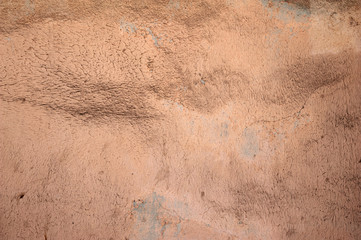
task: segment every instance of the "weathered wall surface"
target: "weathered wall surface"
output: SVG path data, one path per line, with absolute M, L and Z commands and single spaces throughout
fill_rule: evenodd
M 184 0 L 144 1 L 123 1 L 7 0 L 0 3 L 0 239 L 232 239 L 361 239 L 361 3 L 356 0 L 343 1 L 327 0 L 266 0 L 188 1 Z

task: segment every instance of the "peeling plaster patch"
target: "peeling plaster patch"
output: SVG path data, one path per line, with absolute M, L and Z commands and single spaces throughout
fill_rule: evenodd
M 249 0 L 226 0 L 226 4 L 229 6 L 236 7 L 240 6 L 241 4 L 246 5 L 247 5 Z
M 176 238 L 178 236 L 181 230 L 181 226 L 179 222 L 176 226 L 177 226 L 177 230 L 175 234 L 174 235 Z
M 136 226 L 137 230 L 141 237 L 141 239 L 148 240 L 154 240 L 159 238 L 162 227 L 159 217 L 160 212 L 163 204 L 165 200 L 162 196 L 160 196 L 153 192 L 152 196 L 140 203 L 133 202 L 134 211 L 136 212 Z
M 9 37 L 5 37 L 5 38 L 9 44 L 10 44 L 12 53 L 14 53 L 15 52 L 14 43 L 13 43 L 11 38 Z
M 120 29 L 127 32 L 127 33 L 134 34 L 132 33 L 137 33 L 137 31 L 142 31 L 141 35 L 145 35 L 148 34 L 151 36 L 155 46 L 158 47 L 162 45 L 161 43 L 162 39 L 161 35 L 166 37 L 167 39 L 167 35 L 165 34 L 158 34 L 158 35 L 154 33 L 153 32 L 149 27 L 143 26 L 141 25 L 137 27 L 134 23 L 126 21 L 122 19 L 120 21 Z M 172 42 L 172 40 L 168 38 L 168 42 Z M 154 23 L 155 25 L 157 24 L 155 23 Z
M 310 9 L 297 6 L 295 4 L 291 4 L 286 2 L 282 0 L 260 0 L 262 4 L 270 15 L 270 18 L 275 18 L 284 22 L 285 23 L 290 23 L 294 21 L 299 22 L 306 22 L 308 21 L 311 14 L 311 13 Z
M 190 131 L 192 135 L 194 132 L 194 121 L 193 119 L 190 123 Z
M 174 200 L 167 204 L 168 207 L 178 213 L 178 215 L 182 216 L 184 218 L 188 218 L 189 216 L 189 209 L 188 204 L 180 201 Z
M 244 141 L 242 145 L 241 146 L 241 151 L 242 155 L 248 157 L 248 158 L 252 158 L 259 153 L 259 141 L 258 137 L 256 133 L 253 129 L 247 128 L 245 128 L 242 134 L 242 135 Z
M 358 35 L 358 37 L 354 39 L 354 44 L 357 52 L 361 52 L 361 33 L 359 37 Z
M 229 133 L 228 132 L 228 124 L 224 122 L 224 123 L 221 124 L 221 132 L 220 136 L 223 137 L 228 137 Z
M 136 26 L 135 25 L 135 24 L 129 22 L 123 21 L 125 20 L 120 20 L 120 29 L 125 30 L 127 33 L 132 32 L 130 33 L 135 33 L 137 30 Z
M 180 9 L 180 4 L 179 0 L 170 0 L 168 4 L 168 8 L 173 9 Z
M 300 117 L 302 118 L 297 118 L 293 123 L 293 129 L 291 130 L 294 130 L 299 127 L 302 126 L 303 126 L 310 122 L 311 121 L 310 117 L 304 118 L 306 117 Z
M 182 104 L 169 100 L 165 100 L 163 104 L 167 109 L 167 110 L 171 110 L 169 109 L 173 108 L 173 110 L 175 106 L 178 110 L 182 111 L 184 110 L 184 106 Z
M 183 111 L 183 105 L 179 104 L 180 103 L 175 103 L 180 111 Z
M 173 0 L 169 0 L 168 5 L 167 3 L 167 8 L 171 10 L 180 11 L 186 11 L 192 8 L 194 4 L 193 5 L 192 1 L 187 1 Z M 174 16 L 174 14 L 171 15 Z
M 294 123 L 294 129 L 296 129 L 299 125 L 299 121 L 297 119 Z
M 280 42 L 282 31 L 283 33 L 282 29 L 278 28 L 274 28 L 267 36 L 266 34 L 266 42 L 269 48 L 274 50 L 276 56 L 280 56 L 281 47 Z
M 155 192 L 153 192 L 150 197 L 144 200 L 133 201 L 133 210 L 136 216 L 135 229 L 136 238 L 144 240 L 155 240 L 161 238 L 167 238 L 167 236 L 172 235 L 177 237 L 181 230 L 181 223 L 183 219 L 175 213 L 187 208 L 187 205 L 176 201 L 167 201 L 164 197 L 159 195 Z M 166 208 L 170 207 L 171 209 Z
M 153 40 L 156 47 L 159 47 L 159 40 L 161 40 L 161 37 L 156 36 L 149 28 L 146 28 L 149 34 L 151 35 Z
M 277 140 L 277 141 L 282 143 L 284 141 L 285 137 L 285 133 L 282 131 L 278 129 L 275 129 L 274 133 L 273 133 Z
M 25 0 L 25 7 L 26 15 L 34 13 L 35 9 L 35 4 L 29 0 Z

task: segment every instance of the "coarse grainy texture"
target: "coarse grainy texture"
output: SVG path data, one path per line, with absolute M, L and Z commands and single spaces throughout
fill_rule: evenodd
M 6 0 L 0 2 L 0 239 L 102 239 L 106 240 L 205 239 L 361 239 L 361 2 L 356 0 L 141 0 L 126 1 L 112 0 L 99 1 L 91 0 Z

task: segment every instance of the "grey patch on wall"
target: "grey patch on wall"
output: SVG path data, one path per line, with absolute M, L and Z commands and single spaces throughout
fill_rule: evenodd
M 258 154 L 260 150 L 259 144 L 259 140 L 257 134 L 255 130 L 250 128 L 245 128 L 242 134 L 242 138 L 244 139 L 244 143 L 241 146 L 241 151 L 242 157 L 251 158 L 255 157 Z

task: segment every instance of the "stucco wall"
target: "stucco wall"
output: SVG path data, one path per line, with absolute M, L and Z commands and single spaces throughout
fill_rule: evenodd
M 9 0 L 0 2 L 0 239 L 114 239 L 361 239 L 361 3 L 356 0 L 343 1 L 327 0 L 264 0 L 190 1 L 182 0 L 124 1 Z

